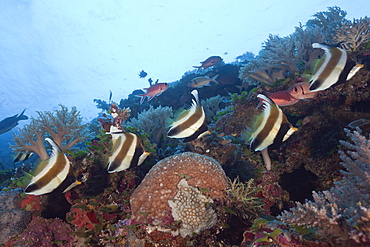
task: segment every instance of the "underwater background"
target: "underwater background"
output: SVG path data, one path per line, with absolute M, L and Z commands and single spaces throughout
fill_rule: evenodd
M 370 149 L 370 20 L 367 16 L 368 1 L 348 1 L 343 4 L 315 1 L 305 6 L 287 1 L 250 5 L 245 1 L 235 1 L 234 5 L 223 3 L 175 4 L 168 1 L 145 7 L 118 1 L 83 3 L 73 8 L 68 4 L 47 1 L 0 2 L 1 39 L 0 158 L 0 230 L 0 245 L 9 246 L 340 246 L 370 246 L 370 213 L 369 209 Z

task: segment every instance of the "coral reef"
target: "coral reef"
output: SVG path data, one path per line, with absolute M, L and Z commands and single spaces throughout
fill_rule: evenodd
M 363 18 L 357 19 L 353 19 L 353 21 L 348 21 L 344 24 L 342 28 L 338 29 L 338 30 L 334 38 L 335 42 L 341 43 L 341 46 L 348 50 L 353 51 L 357 51 L 362 45 L 367 43 L 370 39 L 370 18 L 366 16 Z
M 315 18 L 308 21 L 305 26 L 301 25 L 295 28 L 295 32 L 289 36 L 283 37 L 270 34 L 268 40 L 264 42 L 263 48 L 260 52 L 258 56 L 242 66 L 240 70 L 239 78 L 246 84 L 252 85 L 256 83 L 251 78 L 270 84 L 279 79 L 283 79 L 279 72 L 287 70 L 289 73 L 289 78 L 294 79 L 297 73 L 303 73 L 304 70 L 308 70 L 313 59 L 316 59 L 319 51 L 313 51 L 311 44 L 315 42 L 320 42 L 329 44 L 333 42 L 332 38 L 337 30 L 342 26 L 345 21 L 346 12 L 337 7 L 328 7 L 329 11 L 323 12 L 319 12 L 314 15 Z
M 186 182 L 193 188 L 190 189 L 195 194 L 199 195 L 199 191 L 194 192 L 196 187 L 210 196 L 211 199 L 223 199 L 227 186 L 227 182 L 225 174 L 222 168 L 216 161 L 209 157 L 189 152 L 186 152 L 163 159 L 154 166 L 145 177 L 141 184 L 136 189 L 131 197 L 130 202 L 132 213 L 132 219 L 137 222 L 147 223 L 153 226 L 159 226 L 164 227 L 169 224 L 174 222 L 174 218 L 177 218 L 171 210 L 168 200 L 175 200 L 171 205 L 177 207 L 176 215 L 180 215 L 179 209 L 187 210 L 187 215 L 191 215 L 188 208 L 182 208 L 190 202 L 186 201 L 184 205 L 178 205 L 182 200 L 176 199 L 176 195 L 183 184 L 178 186 L 179 182 L 186 177 Z M 212 217 L 212 212 L 205 209 L 203 212 L 211 215 L 197 216 L 206 220 L 203 224 L 208 225 L 207 223 L 213 222 Z M 186 219 L 182 218 L 182 222 L 188 222 L 185 224 L 190 224 L 191 219 Z M 187 228 L 189 230 L 200 231 L 200 229 Z M 196 211 L 201 205 L 194 207 Z M 181 193 L 177 197 L 181 197 Z
M 61 109 L 52 111 L 38 112 L 38 118 L 31 118 L 31 123 L 24 126 L 23 129 L 20 129 L 18 134 L 14 134 L 14 139 L 15 145 L 10 147 L 16 152 L 27 151 L 36 152 L 42 160 L 46 160 L 48 157 L 44 144 L 44 139 L 47 137 L 52 138 L 56 144 L 64 150 L 67 150 L 77 143 L 86 140 L 88 137 L 87 125 L 82 123 L 82 118 L 79 111 L 73 106 L 70 112 L 67 107 L 60 105 Z
M 311 227 L 317 230 L 318 238 L 322 238 L 334 244 L 344 244 L 348 245 L 363 244 L 370 244 L 370 224 L 369 212 L 370 202 L 370 188 L 369 184 L 370 176 L 370 168 L 369 164 L 370 156 L 370 140 L 360 134 L 360 129 L 351 133 L 347 128 L 346 133 L 353 143 L 341 140 L 341 144 L 350 150 L 346 152 L 340 151 L 341 163 L 346 170 L 341 171 L 344 177 L 342 181 L 337 182 L 333 188 L 328 191 L 318 192 L 313 192 L 314 201 L 307 201 L 305 204 L 297 203 L 297 207 L 290 209 L 290 213 L 286 211 L 278 218 L 287 223 L 301 226 L 303 225 Z
M 177 184 L 178 191 L 174 198 L 168 201 L 168 205 L 169 205 L 171 209 L 172 215 L 175 221 L 181 221 L 181 226 L 179 230 L 182 237 L 190 236 L 194 233 L 198 234 L 202 231 L 210 228 L 214 226 L 217 222 L 217 216 L 214 210 L 210 205 L 215 202 L 210 198 L 206 197 L 199 189 L 195 187 L 189 186 L 185 178 L 184 178 Z
M 216 114 L 221 108 L 221 103 L 226 99 L 224 98 L 219 95 L 201 101 L 201 104 L 204 110 L 207 122 L 211 123 L 213 119 Z
M 151 105 L 150 108 L 138 114 L 137 118 L 133 118 L 126 122 L 125 122 L 124 126 L 128 126 L 135 127 L 144 131 L 148 134 L 151 142 L 159 144 L 161 139 L 162 138 L 166 137 L 167 127 L 167 120 L 172 118 L 173 113 L 171 107 L 166 107 L 158 106 L 157 108 L 153 108 Z
M 123 122 L 130 116 L 130 112 L 131 112 L 130 108 L 126 108 L 120 109 L 116 104 L 112 104 L 110 108 L 111 115 L 113 118 L 113 126 L 119 128 L 117 129 L 121 129 L 122 125 Z
M 0 244 L 5 244 L 9 238 L 10 238 L 25 230 L 27 226 L 31 220 L 31 215 L 29 212 L 25 211 L 20 208 L 18 196 L 22 191 L 22 189 L 15 189 L 6 192 L 1 190 L 0 195 Z
M 112 92 L 108 101 L 93 100 L 102 111 L 89 127 L 95 134 L 86 144 L 86 150 L 66 150 L 78 142 L 86 140 L 88 127 L 81 122 L 80 113 L 74 108 L 70 110 L 63 106 L 52 112 L 42 112 L 14 136 L 16 151 L 35 151 L 43 160 L 48 158 L 43 138 L 50 137 L 63 147 L 72 163 L 75 175 L 82 184 L 64 193 L 54 193 L 43 196 L 27 196 L 12 188 L 25 187 L 24 172 L 30 172 L 30 165 L 26 163 L 10 178 L 13 171 L 2 171 L 0 182 L 10 190 L 8 200 L 4 193 L 0 193 L 1 243 L 10 246 L 191 246 L 366 246 L 370 245 L 369 177 L 369 141 L 357 130 L 353 132 L 342 129 L 349 126 L 361 126 L 363 133 L 370 134 L 370 91 L 369 18 L 345 20 L 346 12 L 337 7 L 331 7 L 326 11 L 317 13 L 303 25 L 296 26 L 294 33 L 286 37 L 270 34 L 258 56 L 248 52 L 236 58 L 235 63 L 221 64 L 197 72 L 187 71 L 181 79 L 173 83 L 162 96 L 141 104 L 135 95 L 142 94 L 142 90 L 136 90 L 118 104 L 111 102 Z M 259 114 L 257 95 L 291 89 L 310 78 L 315 60 L 323 54 L 321 50 L 312 48 L 312 43 L 340 44 L 347 49 L 348 57 L 364 66 L 352 78 L 317 94 L 314 99 L 297 101 L 294 105 L 282 105 L 282 110 L 292 124 L 300 128 L 290 139 L 280 145 L 269 146 L 268 151 L 272 161 L 272 169 L 267 172 L 260 154 L 250 149 L 247 136 L 254 116 Z M 165 137 L 173 111 L 186 107 L 191 101 L 189 82 L 197 76 L 216 77 L 219 84 L 198 88 L 211 134 L 187 143 Z M 111 152 L 111 136 L 107 134 L 112 128 L 136 134 L 142 142 L 145 149 L 152 153 L 142 165 L 117 173 L 107 173 L 107 159 Z M 343 146 L 350 151 L 338 152 Z
M 57 246 L 70 247 L 75 246 L 75 240 L 70 234 L 72 230 L 69 224 L 66 223 L 59 219 L 46 219 L 35 215 L 25 231 L 15 237 L 10 239 L 7 246 Z

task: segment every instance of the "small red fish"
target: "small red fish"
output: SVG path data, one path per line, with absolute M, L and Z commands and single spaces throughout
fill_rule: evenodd
M 201 68 L 206 69 L 219 63 L 222 59 L 220 56 L 212 56 L 208 58 L 204 61 L 199 63 L 203 64 L 200 66 L 193 66 L 194 68 L 198 68 L 197 73 Z
M 315 92 L 309 91 L 310 83 L 304 82 L 299 82 L 292 86 L 286 90 L 281 91 L 274 93 L 267 93 L 267 94 L 274 102 L 276 104 L 280 106 L 285 106 L 292 105 L 296 103 L 300 100 L 302 99 L 306 99 L 315 98 L 319 91 Z
M 167 90 L 169 86 L 168 83 L 158 83 L 148 88 L 145 88 L 143 89 L 148 91 L 145 94 L 141 95 L 136 95 L 134 96 L 141 97 L 142 97 L 140 103 L 142 103 L 148 95 L 149 97 L 149 101 L 154 97 L 161 94 L 162 93 Z

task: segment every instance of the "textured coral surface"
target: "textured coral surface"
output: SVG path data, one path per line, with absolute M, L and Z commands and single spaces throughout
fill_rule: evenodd
M 227 187 L 227 180 L 224 172 L 221 166 L 214 159 L 194 153 L 186 152 L 180 154 L 174 155 L 160 161 L 151 169 L 142 182 L 134 192 L 131 197 L 130 202 L 134 220 L 141 222 L 152 221 L 148 223 L 158 224 L 163 223 L 170 215 L 170 209 L 168 204 L 168 200 L 174 199 L 178 190 L 177 185 L 184 176 L 190 186 L 206 189 L 211 198 L 222 198 L 224 192 Z
M 191 236 L 192 232 L 198 233 L 203 230 L 209 228 L 213 226 L 217 223 L 217 216 L 214 210 L 208 205 L 214 201 L 202 194 L 200 190 L 187 184 L 186 179 L 182 179 L 178 185 L 178 192 L 173 200 L 168 201 L 172 211 L 172 214 L 175 220 L 179 220 L 182 222 L 180 232 L 183 237 L 187 235 Z

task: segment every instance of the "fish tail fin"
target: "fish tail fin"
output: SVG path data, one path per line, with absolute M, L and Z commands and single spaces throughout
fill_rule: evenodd
M 211 78 L 211 81 L 215 82 L 216 84 L 220 84 L 219 83 L 216 79 L 218 78 L 219 74 L 215 75 L 215 76 Z
M 24 115 L 24 113 L 26 109 L 26 107 L 18 116 L 17 118 L 20 120 L 27 120 L 28 118 L 28 116 Z

